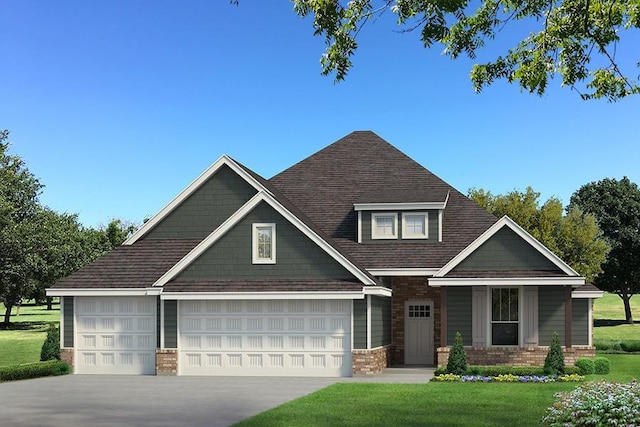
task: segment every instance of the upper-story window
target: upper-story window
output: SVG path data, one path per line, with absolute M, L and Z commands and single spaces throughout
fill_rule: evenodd
M 398 219 L 396 213 L 372 213 L 372 239 L 397 239 L 398 235 L 397 225 Z
M 428 238 L 428 213 L 403 213 L 402 218 L 403 229 L 402 230 L 402 239 L 424 239 Z
M 252 252 L 253 264 L 275 264 L 276 260 L 276 223 L 253 223 Z

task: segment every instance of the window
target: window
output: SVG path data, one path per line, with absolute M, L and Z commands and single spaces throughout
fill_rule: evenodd
M 253 246 L 252 255 L 254 264 L 275 264 L 276 260 L 276 225 L 272 223 L 268 224 L 259 224 L 253 224 L 253 237 L 252 248 Z
M 428 213 L 403 213 L 402 220 L 403 218 L 403 228 L 402 239 L 424 239 L 428 238 Z
M 517 346 L 519 343 L 519 288 L 493 288 L 491 291 L 491 301 L 492 317 L 491 328 L 492 338 L 491 343 L 494 345 Z
M 430 305 L 409 305 L 408 309 L 409 309 L 408 317 L 411 318 L 429 318 L 431 313 L 430 314 L 430 309 L 431 309 Z
M 372 239 L 397 239 L 397 214 L 381 213 L 372 213 Z

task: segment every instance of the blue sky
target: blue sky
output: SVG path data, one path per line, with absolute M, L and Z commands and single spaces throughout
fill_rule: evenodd
M 472 186 L 500 193 L 529 186 L 542 193 L 543 200 L 556 195 L 566 204 L 571 194 L 583 184 L 604 178 L 625 176 L 640 184 L 640 150 L 638 125 L 640 96 L 615 103 L 585 102 L 555 79 L 544 98 L 521 92 L 518 87 L 501 82 L 475 95 L 468 77 L 472 62 L 466 59 L 452 60 L 440 54 L 441 46 L 425 51 L 416 34 L 400 34 L 389 16 L 364 28 L 353 68 L 346 81 L 335 86 L 331 77 L 321 77 L 319 59 L 324 47 L 322 39 L 314 37 L 310 19 L 298 18 L 288 1 L 242 0 L 237 8 L 225 1 L 25 0 L 3 0 L 0 15 L 0 128 L 11 130 L 12 153 L 21 156 L 46 187 L 40 201 L 56 210 L 77 214 L 86 225 L 95 226 L 116 217 L 137 222 L 159 210 L 223 153 L 231 156 L 268 178 L 354 130 L 372 130 L 464 193 Z M 491 45 L 483 55 L 492 54 Z

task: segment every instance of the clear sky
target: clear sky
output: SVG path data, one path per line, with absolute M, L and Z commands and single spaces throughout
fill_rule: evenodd
M 603 101 L 585 102 L 555 79 L 544 98 L 520 92 L 519 88 L 501 82 L 475 95 L 468 77 L 472 62 L 466 59 L 454 61 L 440 54 L 441 46 L 425 51 L 417 33 L 400 34 L 389 16 L 365 26 L 348 80 L 335 86 L 331 77 L 321 77 L 319 59 L 324 47 L 323 40 L 313 36 L 311 20 L 298 18 L 288 1 L 242 0 L 237 8 L 224 0 L 169 1 L 165 0 L 3 0 L 0 9 L 0 129 L 11 130 L 12 153 L 21 156 L 45 186 L 41 202 L 60 212 L 78 213 L 82 222 L 92 227 L 116 218 L 137 221 L 154 214 L 222 154 L 230 155 L 267 179 L 354 130 L 372 130 L 465 194 L 471 186 L 501 193 L 530 186 L 542 193 L 543 200 L 555 195 L 567 204 L 572 193 L 586 183 L 604 178 L 625 176 L 640 184 L 640 95 L 612 104 Z

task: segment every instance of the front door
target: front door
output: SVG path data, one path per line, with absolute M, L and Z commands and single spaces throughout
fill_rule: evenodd
M 433 301 L 406 301 L 405 306 L 405 364 L 416 364 L 433 365 L 433 332 L 434 328 L 433 317 Z

